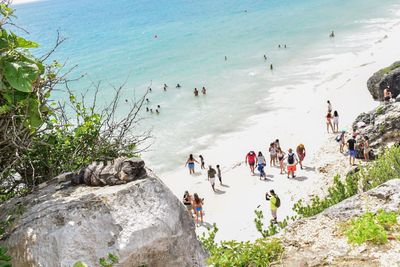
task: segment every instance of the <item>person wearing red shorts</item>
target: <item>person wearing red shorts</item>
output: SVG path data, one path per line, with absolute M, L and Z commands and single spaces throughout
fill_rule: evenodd
M 250 151 L 246 156 L 245 158 L 245 162 L 246 164 L 248 163 L 250 167 L 251 172 L 254 176 L 255 173 L 254 172 L 255 167 L 256 155 L 254 151 Z
M 292 149 L 290 149 L 288 150 L 287 161 L 287 178 L 289 178 L 290 174 L 292 174 L 292 178 L 295 178 L 296 165 L 298 164 L 298 160 L 296 155 L 293 153 Z

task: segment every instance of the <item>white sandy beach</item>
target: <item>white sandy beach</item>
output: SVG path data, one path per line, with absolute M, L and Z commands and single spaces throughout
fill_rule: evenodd
M 260 204 L 265 216 L 265 224 L 271 219 L 269 204 L 264 197 L 266 191 L 274 189 L 281 199 L 282 206 L 278 211 L 278 220 L 293 214 L 292 206 L 298 200 L 324 191 L 333 178 L 332 174 L 337 172 L 344 173 L 347 167 L 347 159 L 339 153 L 337 144 L 334 140 L 336 134 L 327 134 L 325 122 L 326 102 L 329 98 L 334 109 L 339 111 L 341 129 L 348 128 L 358 114 L 376 107 L 378 103 L 373 101 L 366 87 L 367 80 L 376 71 L 391 64 L 400 57 L 398 46 L 400 39 L 400 28 L 397 24 L 388 29 L 383 30 L 371 48 L 360 53 L 349 53 L 333 58 L 321 66 L 322 79 L 312 84 L 294 84 L 292 88 L 275 88 L 269 98 L 267 103 L 273 103 L 271 111 L 253 116 L 249 122 L 244 123 L 241 131 L 222 135 L 214 140 L 204 140 L 211 144 L 206 151 L 200 151 L 205 158 L 206 166 L 220 164 L 223 171 L 223 187 L 217 183 L 218 193 L 213 192 L 207 178 L 207 173 L 196 166 L 197 174 L 191 176 L 184 166 L 186 158 L 182 158 L 182 166 L 179 170 L 158 175 L 181 200 L 185 189 L 192 194 L 196 192 L 204 199 L 205 223 L 197 229 L 198 234 L 206 230 L 206 226 L 216 223 L 219 229 L 217 240 L 252 240 L 259 237 L 254 225 L 254 211 Z M 269 161 L 268 144 L 278 138 L 283 149 L 294 148 L 301 143 L 305 144 L 307 155 L 304 163 L 306 170 L 298 170 L 296 179 L 287 179 L 285 175 L 280 175 L 278 168 L 266 167 L 268 181 L 262 181 L 256 176 L 252 176 L 247 166 L 243 162 L 248 150 L 261 151 Z M 325 175 L 317 171 L 321 167 L 326 167 L 330 171 Z

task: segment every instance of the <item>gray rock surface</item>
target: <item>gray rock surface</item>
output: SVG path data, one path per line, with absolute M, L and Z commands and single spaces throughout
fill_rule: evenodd
M 206 254 L 197 239 L 195 233 L 195 227 L 193 221 L 182 204 L 173 194 L 157 177 L 150 173 L 146 178 L 121 185 L 99 187 L 79 186 L 72 186 L 58 190 L 56 184 L 49 185 L 26 197 L 12 200 L 0 206 L 0 219 L 3 219 L 19 203 L 26 207 L 24 212 L 14 221 L 6 238 L 0 242 L 9 247 L 9 253 L 13 258 L 13 266 L 23 267 L 32 266 L 55 267 L 70 267 L 78 260 L 84 261 L 90 266 L 98 266 L 98 259 L 105 256 L 110 252 L 118 256 L 120 260 L 118 266 L 139 266 L 143 264 L 147 266 L 204 266 Z
M 387 244 L 379 246 L 368 244 L 357 246 L 348 244 L 347 239 L 342 233 L 340 229 L 340 224 L 367 211 L 375 212 L 381 208 L 387 211 L 398 211 L 400 204 L 400 179 L 396 179 L 387 182 L 376 188 L 367 192 L 357 195 L 329 208 L 322 213 L 313 217 L 299 220 L 287 227 L 285 233 L 282 234 L 282 239 L 285 246 L 285 251 L 281 263 L 274 266 L 294 267 L 307 266 L 361 266 L 400 266 L 400 242 L 397 240 L 390 240 Z
M 388 85 L 394 99 L 400 94 L 400 61 L 394 63 L 390 66 L 386 68 L 382 69 L 375 73 L 373 75 L 367 82 L 368 89 L 375 100 L 383 101 L 383 91 Z
M 368 136 L 370 145 L 373 148 L 379 148 L 391 143 L 400 143 L 400 102 L 393 102 L 391 103 L 383 104 L 376 109 L 367 113 L 363 113 L 358 116 L 353 124 L 353 128 L 362 136 Z M 357 126 L 363 121 L 364 126 Z

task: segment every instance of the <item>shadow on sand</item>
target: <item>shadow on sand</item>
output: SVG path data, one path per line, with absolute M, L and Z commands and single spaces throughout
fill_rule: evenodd
M 230 188 L 230 186 L 226 184 L 221 184 L 222 187 Z
M 221 190 L 217 189 L 215 189 L 215 194 L 225 194 L 226 191 Z
M 304 176 L 297 176 L 293 178 L 291 176 L 289 179 L 300 181 L 303 181 L 308 179 L 308 177 Z

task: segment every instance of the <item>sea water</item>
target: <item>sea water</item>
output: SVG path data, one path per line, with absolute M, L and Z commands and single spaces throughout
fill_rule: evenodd
M 149 165 L 159 172 L 168 171 L 184 164 L 186 158 L 189 153 L 201 154 L 201 151 L 214 144 L 217 136 L 246 127 L 245 121 L 251 116 L 271 110 L 276 99 L 267 99 L 271 89 L 287 88 L 296 89 L 296 85 L 311 79 L 320 79 L 330 67 L 325 62 L 343 57 L 348 53 L 357 53 L 367 48 L 384 36 L 385 29 L 396 24 L 399 19 L 398 13 L 400 1 L 390 0 L 240 0 L 195 0 L 158 0 L 122 0 L 118 1 L 92 0 L 49 0 L 17 5 L 17 24 L 30 32 L 30 37 L 42 45 L 34 54 L 40 55 L 51 49 L 55 42 L 57 29 L 67 39 L 52 56 L 66 62 L 68 67 L 79 65 L 70 76 L 87 75 L 71 86 L 77 92 L 93 91 L 91 83 L 101 81 L 99 101 L 105 103 L 115 91 L 111 85 L 118 86 L 125 82 L 124 97 L 130 98 L 143 96 L 149 86 L 153 89 L 147 96 L 151 102 L 146 106 L 154 110 L 161 104 L 160 114 L 150 114 L 143 109 L 140 115 L 144 118 L 138 130 L 152 129 L 152 147 L 143 154 Z M 207 96 L 194 97 L 193 90 L 196 86 L 200 91 L 204 85 L 207 89 Z M 128 110 L 129 104 L 121 102 L 122 113 Z M 336 32 L 336 38 L 328 38 L 332 29 Z M 165 93 L 162 88 L 165 82 L 169 87 Z M 55 92 L 54 98 L 64 97 L 59 93 Z M 181 88 L 174 88 L 177 83 L 182 84 Z M 309 90 L 319 90 L 318 86 Z

